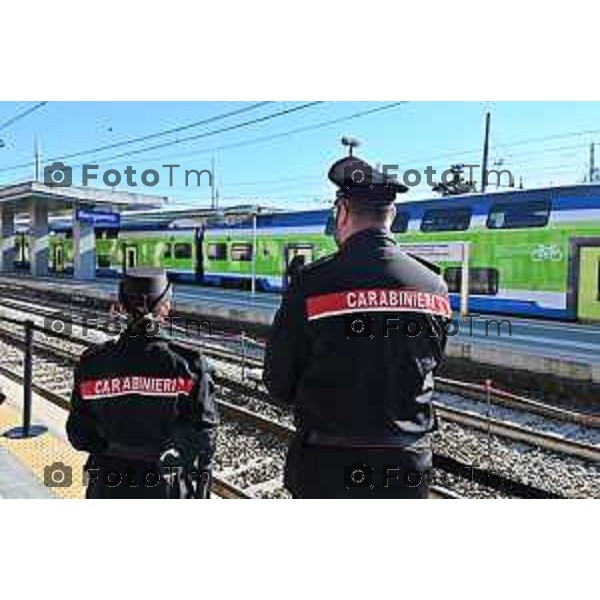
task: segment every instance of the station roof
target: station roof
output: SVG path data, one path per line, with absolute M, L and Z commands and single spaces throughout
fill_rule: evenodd
M 276 212 L 276 210 L 262 205 L 236 205 L 216 208 L 200 207 L 177 207 L 145 211 L 131 211 L 123 215 L 122 223 L 126 225 L 139 223 L 148 224 L 163 224 L 175 227 L 193 227 L 218 222 L 223 223 L 236 222 L 250 218 L 254 214 L 262 214 L 266 212 Z
M 13 208 L 17 213 L 27 211 L 31 208 L 32 203 L 46 203 L 50 212 L 67 210 L 78 204 L 101 207 L 115 211 L 161 209 L 166 203 L 168 198 L 124 191 L 105 190 L 96 188 L 71 186 L 67 187 L 50 187 L 39 181 L 28 181 L 0 187 L 0 206 L 8 206 Z
M 261 205 L 242 204 L 215 208 L 207 207 L 167 207 L 156 209 L 148 209 L 124 210 L 121 214 L 121 227 L 171 227 L 178 228 L 199 227 L 211 224 L 227 225 L 234 224 L 248 220 L 255 214 L 260 215 L 283 212 L 279 209 Z M 50 215 L 49 220 L 56 228 L 70 228 L 72 221 L 72 213 Z M 16 219 L 16 225 L 22 230 L 27 229 L 29 222 L 29 214 L 23 211 Z

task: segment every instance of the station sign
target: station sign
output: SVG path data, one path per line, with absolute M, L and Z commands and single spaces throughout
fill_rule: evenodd
M 430 262 L 436 263 L 438 262 L 451 261 L 462 262 L 465 252 L 465 242 L 450 242 L 448 243 L 432 243 L 398 244 L 401 250 L 404 252 L 416 255 Z
M 95 211 L 88 209 L 78 208 L 76 212 L 76 220 L 81 223 L 95 226 L 116 227 L 120 227 L 120 213 L 115 212 Z

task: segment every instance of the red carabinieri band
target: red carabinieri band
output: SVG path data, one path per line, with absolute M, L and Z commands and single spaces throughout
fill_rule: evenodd
M 134 394 L 162 397 L 175 397 L 180 394 L 190 394 L 194 383 L 194 378 L 162 378 L 142 376 L 122 376 L 120 377 L 83 381 L 80 385 L 80 394 L 83 399 L 93 399 Z
M 321 318 L 359 312 L 412 312 L 436 315 L 451 319 L 452 313 L 448 297 L 444 295 L 408 289 L 377 289 L 363 289 L 332 293 L 306 298 L 306 308 L 309 321 Z

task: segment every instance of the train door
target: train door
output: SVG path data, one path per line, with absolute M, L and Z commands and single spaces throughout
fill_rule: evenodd
M 283 280 L 285 289 L 289 284 L 290 280 L 293 276 L 295 270 L 313 261 L 314 257 L 314 248 L 313 244 L 300 243 L 296 244 L 289 244 L 284 247 L 284 262 L 285 268 Z
M 195 259 L 194 272 L 195 276 L 198 281 L 202 281 L 204 277 L 203 258 L 203 243 L 204 231 L 201 227 L 195 230 Z
M 132 245 L 125 244 L 123 247 L 123 273 L 127 273 L 128 269 L 135 268 L 137 264 L 137 247 Z
M 24 269 L 29 267 L 29 239 L 28 235 L 23 232 L 19 232 L 17 235 L 16 244 L 16 252 L 15 267 L 18 269 Z
M 54 248 L 54 254 L 53 259 L 54 265 L 54 269 L 56 273 L 60 273 L 64 272 L 64 248 L 62 242 L 58 242 Z
M 577 310 L 577 318 L 584 321 L 600 321 L 600 246 L 582 246 L 579 250 L 578 279 Z

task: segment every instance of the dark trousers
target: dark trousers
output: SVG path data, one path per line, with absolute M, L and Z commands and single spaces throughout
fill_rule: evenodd
M 91 458 L 86 466 L 88 481 L 86 493 L 86 498 L 91 499 L 161 499 L 170 497 L 170 490 L 163 478 L 157 463 L 123 460 L 96 460 Z
M 290 447 L 286 461 L 285 478 L 285 485 L 295 498 L 374 498 L 425 499 L 428 494 L 428 483 L 432 462 L 432 453 L 429 445 L 416 445 L 403 448 L 380 448 L 376 449 L 331 447 L 305 444 L 300 438 L 296 438 Z

